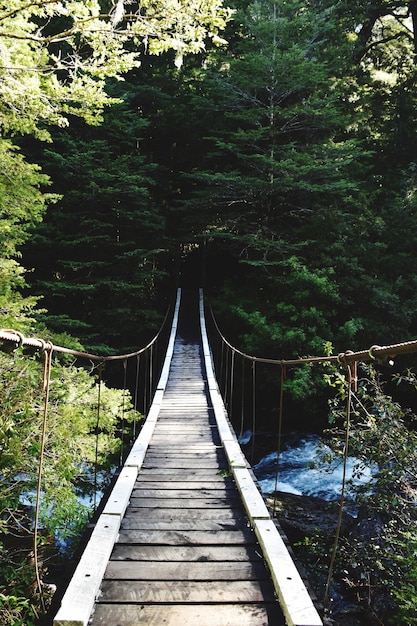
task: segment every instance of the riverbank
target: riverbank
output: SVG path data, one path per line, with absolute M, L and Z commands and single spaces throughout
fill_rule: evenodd
M 311 496 L 298 495 L 284 492 L 278 492 L 266 498 L 269 505 L 274 512 L 278 523 L 287 537 L 301 572 L 316 597 L 319 611 L 327 581 L 329 556 L 333 543 L 339 515 L 339 503 Z M 331 590 L 331 603 L 328 617 L 324 621 L 325 626 L 381 626 L 381 621 L 373 615 L 368 602 L 370 591 L 365 582 L 359 582 L 350 576 L 349 570 L 339 570 L 335 574 Z M 340 538 L 348 537 L 354 532 L 358 521 L 355 517 L 343 511 Z

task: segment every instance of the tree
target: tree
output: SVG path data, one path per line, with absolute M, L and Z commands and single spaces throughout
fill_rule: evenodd
M 75 549 L 86 523 L 93 513 L 93 499 L 78 499 L 82 479 L 94 494 L 93 476 L 95 470 L 107 468 L 122 444 L 119 434 L 121 415 L 126 424 L 133 415 L 127 392 L 110 388 L 101 383 L 99 396 L 97 381 L 84 369 L 73 366 L 64 358 L 54 360 L 51 373 L 52 385 L 44 439 L 43 434 L 43 395 L 40 383 L 44 366 L 37 356 L 23 355 L 20 349 L 10 355 L 0 353 L 0 380 L 3 390 L 0 402 L 0 470 L 2 477 L 0 493 L 0 555 L 1 567 L 0 622 L 6 626 L 21 623 L 30 626 L 36 623 L 35 616 L 46 610 L 49 600 L 46 585 L 42 585 L 42 603 L 39 596 L 41 591 L 36 583 L 34 564 L 38 564 L 39 577 L 44 578 L 51 558 L 57 560 L 58 551 L 71 555 Z M 34 533 L 33 529 L 39 467 L 42 462 L 42 487 L 39 502 L 39 525 L 37 537 L 37 560 L 34 556 Z M 111 472 L 107 471 L 107 479 L 99 483 L 99 490 L 104 490 L 110 481 Z M 65 339 L 61 337 L 52 337 L 57 344 Z M 44 454 L 41 462 L 42 438 L 44 442 Z M 72 344 L 75 350 L 80 347 L 73 339 Z M 97 407 L 99 397 L 101 405 L 100 413 Z
M 295 1 L 282 4 L 267 1 L 245 4 L 236 14 L 234 24 L 235 34 L 228 49 L 208 57 L 205 75 L 200 77 L 199 89 L 194 82 L 194 102 L 203 113 L 208 101 L 216 114 L 204 137 L 206 152 L 184 175 L 182 184 L 194 185 L 184 201 L 177 199 L 177 205 L 196 223 L 200 216 L 200 236 L 218 243 L 209 246 L 215 256 L 222 240 L 224 248 L 239 261 L 239 270 L 234 264 L 223 301 L 236 302 L 235 313 L 244 317 L 245 337 L 249 339 L 251 320 L 265 317 L 265 337 L 269 333 L 273 341 L 261 341 L 254 328 L 251 347 L 258 343 L 258 351 L 288 356 L 311 350 L 317 351 L 335 327 L 334 312 L 341 301 L 338 282 L 331 258 L 323 265 L 323 245 L 337 245 L 336 235 L 324 243 L 322 233 L 317 245 L 315 223 L 331 218 L 343 230 L 351 227 L 343 223 L 347 216 L 350 223 L 365 198 L 363 189 L 364 173 L 357 165 L 358 161 L 364 163 L 366 154 L 358 142 L 345 131 L 351 122 L 351 112 L 344 99 L 345 92 L 339 78 L 337 43 L 333 42 L 334 23 L 328 24 L 328 14 Z M 228 279 L 226 266 L 224 276 Z
M 392 51 L 396 50 L 395 57 L 404 47 L 411 51 L 411 56 L 417 53 L 417 4 L 415 0 L 410 0 L 406 2 L 399 0 L 390 1 L 379 0 L 375 2 L 371 1 L 365 2 L 342 2 L 337 4 L 329 3 L 330 7 L 340 19 L 340 24 L 350 35 L 354 41 L 354 57 L 357 63 L 371 56 L 379 49 L 390 47 Z
M 175 62 L 178 67 L 184 54 L 201 50 L 207 41 L 223 43 L 218 34 L 230 14 L 218 0 L 210 0 L 200 3 L 189 0 L 132 3 L 67 0 L 52 3 L 48 0 L 11 0 L 0 4 L 0 129 L 3 139 L 0 144 L 1 175 L 0 180 L 0 288 L 1 326 L 12 327 L 27 333 L 34 329 L 33 315 L 37 297 L 22 298 L 19 294 L 24 285 L 24 271 L 17 260 L 30 232 L 41 221 L 47 205 L 58 200 L 58 196 L 44 193 L 50 178 L 23 158 L 10 140 L 24 134 L 50 141 L 52 124 L 64 130 L 76 116 L 91 124 L 100 123 L 104 108 L 120 101 L 106 92 L 111 77 L 122 82 L 122 75 L 139 64 L 143 50 L 157 55 L 167 50 L 175 51 Z M 140 283 L 154 277 L 153 258 L 157 253 L 149 243 L 149 230 L 157 231 L 161 222 L 148 203 L 146 172 L 136 173 L 127 156 L 122 154 L 123 138 L 116 152 L 117 171 L 109 169 L 110 151 L 104 169 L 99 166 L 103 141 L 92 133 L 89 149 L 84 146 L 86 159 L 95 172 L 94 180 L 86 184 L 85 197 L 94 198 L 99 194 L 105 209 L 105 220 L 99 219 L 99 204 L 94 204 L 94 214 L 89 215 L 84 205 L 77 209 L 89 233 L 99 230 L 93 248 L 100 249 L 100 238 L 111 240 L 103 258 L 85 258 L 88 271 L 84 273 L 84 293 L 94 286 L 94 280 L 86 284 L 90 271 L 101 281 L 98 287 L 119 288 L 120 266 L 138 283 L 129 291 L 153 291 Z M 82 517 L 75 498 L 74 479 L 81 463 L 94 446 L 98 429 L 96 400 L 97 390 L 82 370 L 57 366 L 53 370 L 54 382 L 43 487 L 41 518 L 44 528 L 42 539 L 48 545 L 57 530 L 72 533 Z M 1 356 L 1 374 L 5 389 L 0 405 L 1 531 L 10 540 L 17 531 L 30 537 L 33 522 L 30 504 L 37 469 L 41 435 L 38 363 L 14 356 Z M 1 543 L 2 589 L 0 596 L 0 622 L 33 624 L 36 611 L 33 607 L 33 569 L 27 551 L 17 559 L 9 545 Z M 116 447 L 115 428 L 119 426 L 119 407 L 130 409 L 125 392 L 104 390 L 106 405 L 100 452 L 107 457 Z M 74 175 L 82 168 L 76 139 L 59 137 Z M 83 266 L 69 253 L 60 269 L 73 276 Z M 48 160 L 59 172 L 64 162 L 52 148 Z M 89 240 L 77 231 L 78 239 L 68 243 L 81 250 Z M 108 305 L 107 293 L 99 293 L 97 306 Z M 117 293 L 120 301 L 126 296 L 126 280 Z M 75 344 L 74 339 L 60 335 L 55 341 Z M 101 270 L 111 273 L 116 257 L 118 262 L 116 271 L 105 279 Z M 41 324 L 37 326 L 43 336 L 50 337 L 51 333 Z M 121 197 L 130 201 L 121 207 Z M 111 132 L 121 137 L 113 127 Z M 73 200 L 83 202 L 78 195 Z M 27 144 L 20 144 L 28 152 Z
M 341 349 L 414 336 L 416 327 L 414 271 L 404 272 L 406 256 L 412 269 L 416 260 L 407 253 L 415 245 L 414 190 L 414 155 L 416 120 L 413 50 L 405 12 L 394 3 L 377 3 L 385 33 L 401 31 L 401 38 L 378 38 L 378 20 L 373 23 L 372 44 L 357 62 L 357 32 L 369 17 L 371 3 L 285 3 L 239 3 L 228 48 L 214 53 L 205 62 L 205 70 L 192 78 L 192 103 L 204 121 L 210 108 L 215 112 L 196 154 L 198 159 L 185 168 L 179 188 L 188 192 L 174 199 L 175 210 L 208 242 L 208 258 L 215 268 L 212 278 L 222 312 L 234 310 L 230 327 L 241 346 L 259 353 L 286 357 L 318 351 L 329 338 Z M 216 258 L 224 258 L 219 273 Z
M 140 148 L 146 122 L 139 113 L 135 99 L 135 86 L 127 80 L 114 85 L 112 92 L 123 96 L 123 102 L 114 105 L 104 113 L 104 124 L 99 127 L 88 127 L 85 123 L 74 120 L 69 129 L 52 131 L 53 145 L 35 145 L 35 157 L 54 182 L 54 189 L 63 197 L 48 213 L 24 249 L 24 264 L 35 268 L 31 278 L 31 294 L 44 293 L 43 303 L 48 312 L 41 316 L 48 327 L 76 335 L 90 351 L 98 353 L 128 350 L 142 343 L 158 327 L 160 320 L 156 305 L 158 292 L 157 284 L 163 274 L 158 258 L 165 254 L 164 220 L 158 205 L 152 198 L 156 166 L 147 161 Z M 119 329 L 123 319 L 123 334 Z
M 23 269 L 17 261 L 22 246 L 30 236 L 30 229 L 40 222 L 48 204 L 55 202 L 58 197 L 50 193 L 44 193 L 43 190 L 50 182 L 47 176 L 41 173 L 39 166 L 29 164 L 11 142 L 3 139 L 0 143 L 0 161 L 2 165 L 0 176 L 0 310 L 1 322 L 4 327 L 13 327 L 19 330 L 23 330 L 22 323 L 27 323 L 26 315 L 33 311 L 37 301 L 36 297 L 23 298 L 19 290 L 24 286 L 25 282 Z
M 417 483 L 417 458 L 416 415 L 406 404 L 410 396 L 401 389 L 404 384 L 416 387 L 416 375 L 410 370 L 393 375 L 391 380 L 386 380 L 387 368 L 384 364 L 367 365 L 358 363 L 358 385 L 349 398 L 348 451 L 358 462 L 355 472 L 355 479 L 371 471 L 372 481 L 353 480 L 349 487 L 349 492 L 357 511 L 345 533 L 341 535 L 337 548 L 333 593 L 346 586 L 357 594 L 358 601 L 367 613 L 376 617 L 377 621 L 392 624 L 416 624 L 416 603 L 415 599 L 416 571 L 415 563 L 416 529 L 415 503 Z M 333 452 L 318 460 L 321 466 L 328 461 L 342 461 L 345 451 L 340 443 L 346 438 L 347 418 L 348 384 L 345 374 L 340 368 L 327 366 L 326 380 L 337 392 L 330 402 L 328 441 L 332 446 Z M 318 536 L 305 542 L 309 552 L 304 555 L 316 573 L 321 572 L 326 579 L 332 536 Z M 394 394 L 389 394 L 389 384 Z
M 7 133 L 32 133 L 45 138 L 48 134 L 44 123 L 68 126 L 68 115 L 79 115 L 91 123 L 99 122 L 104 105 L 112 103 L 112 99 L 106 94 L 105 77 L 120 77 L 129 69 L 140 63 L 140 51 L 146 48 L 155 55 L 170 49 L 175 49 L 177 65 L 185 53 L 202 50 L 208 38 L 218 43 L 222 41 L 218 34 L 225 24 L 230 11 L 222 8 L 220 0 L 209 0 L 199 4 L 191 0 L 130 3 L 125 5 L 123 0 L 112 3 L 98 0 L 84 1 L 65 0 L 57 3 L 46 0 L 13 0 L 0 6 L 0 36 L 2 64 L 0 74 L 0 128 Z

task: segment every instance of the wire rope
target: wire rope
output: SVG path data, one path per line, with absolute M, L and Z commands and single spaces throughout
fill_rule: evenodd
M 151 404 L 153 385 L 153 371 L 154 361 L 153 348 L 153 344 L 150 348 L 149 355 L 149 398 L 148 400 L 149 408 Z
M 281 449 L 282 428 L 283 420 L 283 411 L 284 391 L 284 387 L 286 375 L 286 369 L 285 365 L 281 365 L 280 387 L 279 402 L 279 417 L 278 422 L 277 445 L 277 458 L 276 465 L 275 484 L 274 489 L 273 512 L 275 518 L 277 509 L 277 496 L 279 480 L 279 468 Z
M 256 420 L 256 362 L 252 360 L 252 434 L 251 457 L 251 465 L 253 465 L 255 444 Z
M 133 439 L 136 439 L 137 416 L 138 410 L 138 397 L 139 385 L 140 363 L 140 355 L 136 355 L 136 371 L 135 380 L 134 403 L 134 416 L 133 435 Z
M 330 610 L 330 593 L 339 541 L 342 523 L 344 502 L 345 501 L 347 474 L 347 465 L 349 450 L 349 443 L 351 416 L 352 394 L 352 388 L 355 384 L 355 378 L 356 366 L 352 367 L 350 364 L 346 363 L 347 377 L 346 417 L 346 423 L 343 456 L 343 463 L 342 480 L 337 523 L 332 551 L 325 590 L 323 603 L 325 614 L 329 614 Z
M 119 460 L 121 466 L 123 462 L 124 448 L 124 437 L 125 423 L 126 401 L 127 379 L 127 359 L 123 359 L 123 391 L 121 413 L 121 418 L 120 437 L 121 443 Z
M 230 390 L 229 407 L 229 411 L 230 417 L 232 417 L 233 411 L 233 401 L 234 381 L 235 359 L 235 352 L 231 351 L 231 362 L 230 383 Z
M 244 358 L 242 358 L 241 382 L 241 412 L 240 433 L 240 437 L 242 437 L 244 429 L 244 408 L 245 404 L 244 397 L 244 389 L 245 387 L 244 382 L 245 366 L 245 362 L 246 362 Z
M 97 501 L 98 481 L 97 477 L 98 469 L 98 459 L 99 437 L 99 430 L 101 411 L 101 398 L 102 376 L 102 368 L 103 364 L 100 362 L 98 369 L 98 376 L 97 391 L 98 395 L 97 402 L 97 409 L 95 441 L 95 452 L 94 475 L 94 501 L 93 503 L 94 509 L 95 512 L 97 508 Z
M 45 613 L 46 608 L 40 573 L 38 546 L 39 522 L 41 501 L 43 470 L 43 464 L 45 452 L 45 445 L 47 425 L 50 386 L 52 357 L 54 346 L 50 342 L 44 345 L 44 359 L 42 383 L 42 390 L 44 393 L 43 416 L 41 430 L 40 449 L 38 470 L 34 519 L 33 545 L 34 555 L 34 565 L 36 581 L 39 593 L 42 609 Z
M 224 403 L 227 409 L 228 407 L 228 403 L 229 401 L 228 394 L 229 388 L 228 390 L 229 372 L 230 374 L 229 361 L 230 356 L 232 353 L 232 351 L 226 347 L 225 356 L 225 367 L 224 394 Z

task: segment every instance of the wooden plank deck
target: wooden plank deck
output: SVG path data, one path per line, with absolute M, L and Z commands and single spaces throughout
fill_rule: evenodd
M 171 344 L 172 355 L 148 418 L 101 517 L 98 541 L 89 546 L 90 553 L 80 563 L 80 572 L 54 620 L 54 626 L 101 626 L 260 626 L 275 625 L 318 626 L 322 623 L 252 480 L 245 460 L 227 422 L 222 404 L 216 395 L 208 392 L 216 385 L 207 369 L 207 346 L 194 338 L 189 339 L 180 323 L 175 343 Z M 262 548 L 272 542 L 270 557 L 263 555 Z M 92 615 L 88 596 L 96 597 Z M 97 558 L 101 564 L 94 564 L 95 544 L 99 547 Z M 103 548 L 101 538 L 107 536 L 107 547 Z M 92 575 L 100 579 L 96 590 Z M 83 596 L 83 584 L 90 586 Z
M 90 626 L 130 626 L 136 624 L 181 625 L 185 624 L 253 626 L 285 624 L 274 590 L 270 575 L 261 556 L 254 531 L 250 529 L 237 488 L 229 472 L 228 464 L 206 393 L 200 345 L 188 344 L 179 336 L 176 341 L 167 385 L 156 425 L 125 516 L 122 522 L 118 540 L 105 573 L 100 594 Z

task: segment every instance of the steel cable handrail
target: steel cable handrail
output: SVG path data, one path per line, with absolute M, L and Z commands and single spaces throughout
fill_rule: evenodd
M 274 359 L 254 356 L 244 353 L 229 342 L 221 332 L 215 317 L 211 305 L 210 310 L 213 322 L 216 330 L 223 343 L 234 352 L 244 358 L 254 362 L 284 366 L 291 366 L 315 363 L 328 362 L 333 362 L 346 363 L 371 361 L 377 359 L 382 356 L 393 358 L 401 354 L 406 354 L 417 353 L 417 340 L 413 340 L 384 346 L 374 345 L 367 349 L 357 351 L 347 350 L 336 355 L 301 357 L 294 359 Z
M 343 472 L 339 505 L 339 511 L 329 566 L 323 603 L 324 615 L 329 615 L 331 585 L 333 581 L 334 571 L 340 535 L 346 490 L 347 480 L 347 463 L 349 451 L 350 421 L 352 397 L 357 387 L 357 363 L 362 362 L 392 360 L 399 355 L 406 354 L 412 354 L 417 352 L 417 340 L 413 340 L 384 346 L 374 345 L 367 349 L 356 351 L 350 350 L 334 355 L 307 357 L 302 357 L 295 359 L 276 359 L 257 357 L 246 354 L 231 344 L 221 332 L 210 305 L 211 317 L 216 331 L 221 340 L 222 356 L 221 364 L 223 364 L 223 351 L 226 346 L 234 355 L 239 354 L 242 358 L 242 378 L 245 359 L 252 363 L 253 375 L 256 363 L 279 365 L 281 370 L 278 435 L 277 440 L 277 457 L 273 506 L 274 515 L 276 510 L 276 499 L 278 491 L 279 464 L 283 416 L 284 383 L 287 366 L 295 366 L 308 364 L 333 363 L 338 364 L 346 369 L 346 409 L 345 432 L 343 456 Z M 253 381 L 252 434 L 252 458 L 254 447 L 256 423 L 255 416 L 255 381 Z M 243 398 L 242 400 L 242 412 L 240 428 L 241 434 L 243 430 Z M 230 392 L 230 399 L 234 395 L 231 387 Z M 243 383 L 242 385 L 242 399 L 243 397 Z M 224 389 L 227 390 L 227 383 Z
M 55 352 L 67 354 L 80 358 L 85 358 L 93 361 L 102 362 L 120 360 L 124 360 L 139 356 L 145 352 L 155 344 L 160 336 L 165 326 L 171 306 L 166 313 L 160 328 L 156 334 L 147 345 L 136 351 L 130 353 L 104 356 L 76 350 L 53 344 L 52 342 L 34 337 L 26 337 L 19 331 L 8 329 L 0 329 L 0 340 L 17 344 L 15 349 L 23 346 L 27 346 L 42 350 L 46 348 L 51 349 Z
M 124 392 L 126 388 L 126 367 L 128 359 L 136 357 L 137 361 L 137 371 L 139 367 L 139 359 L 141 355 L 150 349 L 152 352 L 165 327 L 171 307 L 169 306 L 163 321 L 157 333 L 147 345 L 134 352 L 119 355 L 101 356 L 60 346 L 36 337 L 25 337 L 21 332 L 8 329 L 0 329 L 0 341 L 14 343 L 13 351 L 25 345 L 43 352 L 44 365 L 43 369 L 42 390 L 44 394 L 44 402 L 42 424 L 40 441 L 41 447 L 40 451 L 34 514 L 33 550 L 36 584 L 39 592 L 41 604 L 45 612 L 45 605 L 43 587 L 39 567 L 38 544 L 39 520 L 43 474 L 43 461 L 45 453 L 46 434 L 52 359 L 53 352 L 57 352 L 71 355 L 77 358 L 84 358 L 98 363 L 99 378 L 98 391 L 97 422 L 97 435 L 100 416 L 101 368 L 104 362 L 115 361 L 123 361 L 124 373 Z M 152 394 L 152 372 L 150 371 L 149 393 Z M 135 393 L 135 419 L 136 421 L 137 392 L 137 387 Z M 122 425 L 124 417 L 124 405 L 125 399 L 123 394 L 123 410 Z M 149 366 L 152 370 L 154 361 L 150 359 Z M 136 376 L 136 387 L 138 384 L 138 370 Z M 95 474 L 95 497 L 97 487 Z M 97 438 L 96 440 L 96 456 L 97 454 Z

